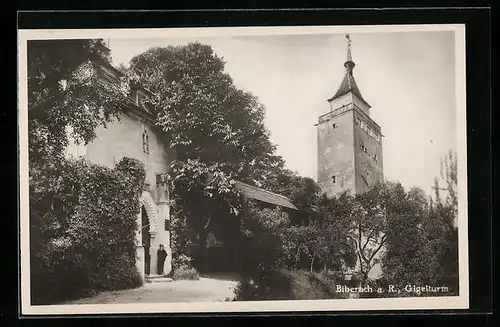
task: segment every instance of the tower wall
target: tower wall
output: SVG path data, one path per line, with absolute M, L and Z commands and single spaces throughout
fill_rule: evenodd
M 355 168 L 353 118 L 354 120 L 353 112 L 348 105 L 320 117 L 318 125 L 318 184 L 324 192 L 331 196 L 347 189 L 354 191 L 355 187 Z M 335 181 L 332 179 L 335 175 Z
M 335 111 L 352 103 L 353 101 L 353 97 L 351 92 L 349 92 L 333 100 L 329 101 L 330 109 L 331 112 L 328 114 L 330 114 Z M 326 115 L 320 116 L 322 117 L 328 115 L 327 113 Z
M 382 142 L 382 138 L 380 132 L 380 128 L 367 116 L 362 114 L 362 109 L 354 108 L 354 144 L 356 179 L 355 183 L 356 187 L 356 193 L 364 193 L 377 182 L 383 182 L 383 165 Z
M 367 104 L 356 95 L 352 93 L 350 93 L 352 98 L 352 103 L 365 114 L 368 116 L 370 115 L 370 106 Z

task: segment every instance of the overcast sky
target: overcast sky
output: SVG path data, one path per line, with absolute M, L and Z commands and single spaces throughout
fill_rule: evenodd
M 383 135 L 384 174 L 387 180 L 400 181 L 407 187 L 419 186 L 430 193 L 434 176 L 439 175 L 440 159 L 450 149 L 456 150 L 456 118 L 454 32 L 441 31 L 437 32 L 409 32 L 366 34 L 351 34 L 353 60 L 356 64 L 354 75 L 363 97 L 372 105 L 371 116 L 381 127 Z M 278 152 L 286 161 L 288 168 L 315 179 L 317 168 L 317 133 L 315 125 L 319 116 L 329 110 L 326 100 L 335 93 L 343 77 L 347 43 L 344 34 L 322 34 L 318 35 L 283 35 L 192 38 L 144 39 L 109 39 L 114 63 L 128 65 L 131 58 L 155 46 L 182 45 L 195 41 L 211 45 L 215 52 L 227 62 L 226 69 L 238 86 L 256 95 L 267 109 L 266 123 L 271 133 L 272 141 L 278 145 Z

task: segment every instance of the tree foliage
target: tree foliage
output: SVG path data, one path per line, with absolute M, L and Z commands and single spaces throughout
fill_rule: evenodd
M 266 208 L 261 209 L 249 202 L 245 207 L 244 218 L 241 225 L 242 235 L 240 242 L 242 251 L 241 255 L 244 256 L 242 271 L 246 274 L 252 274 L 261 271 L 271 271 L 285 266 L 287 239 L 287 229 L 291 225 L 287 214 L 279 208 L 274 209 Z
M 128 96 L 129 82 L 126 76 L 110 79 L 106 76 L 104 67 L 109 67 L 109 53 L 100 40 L 43 40 L 29 41 L 27 47 L 28 121 L 30 196 L 30 216 L 31 276 L 33 301 L 40 303 L 57 301 L 106 289 L 113 289 L 138 285 L 140 281 L 135 264 L 135 246 L 134 242 L 138 204 L 138 193 L 142 188 L 145 169 L 132 159 L 124 159 L 112 170 L 78 161 L 69 160 L 63 155 L 71 137 L 78 143 L 88 143 L 95 138 L 95 128 L 109 122 L 118 117 L 119 109 Z
M 224 70 L 225 61 L 215 54 L 210 46 L 194 43 L 185 46 L 154 48 L 132 59 L 128 74 L 133 76 L 150 90 L 159 95 L 155 103 L 156 124 L 171 135 L 171 145 L 178 147 L 178 159 L 187 164 L 189 159 L 198 160 L 208 167 L 221 172 L 232 178 L 237 178 L 255 184 L 265 185 L 273 166 L 283 166 L 283 160 L 274 154 L 276 147 L 270 142 L 269 133 L 264 124 L 265 111 L 263 106 L 254 95 L 237 88 L 232 79 Z
M 108 64 L 110 59 L 108 53 L 101 40 L 82 40 L 37 40 L 29 41 L 27 47 L 28 66 L 27 66 L 29 133 L 29 159 L 33 174 L 40 165 L 47 163 L 54 163 L 63 158 L 63 152 L 68 143 L 67 133 L 69 128 L 76 141 L 85 143 L 91 141 L 95 136 L 95 129 L 98 125 L 105 124 L 117 116 L 119 106 L 127 96 L 128 88 L 128 82 L 127 78 L 122 78 L 113 83 L 104 83 L 99 65 Z
M 190 42 L 187 46 L 173 46 L 153 48 L 133 58 L 127 73 L 130 79 L 138 82 L 159 96 L 153 101 L 156 124 L 170 136 L 170 145 L 177 148 L 177 159 L 171 166 L 170 175 L 174 193 L 178 193 L 172 214 L 185 217 L 188 226 L 193 228 L 200 236 L 200 247 L 205 249 L 207 233 L 219 219 L 241 209 L 240 199 L 234 189 L 234 180 L 239 180 L 270 189 L 284 165 L 283 159 L 275 154 L 276 147 L 270 140 L 269 133 L 264 124 L 265 111 L 263 106 L 254 95 L 238 88 L 230 76 L 224 71 L 225 61 L 215 54 L 210 46 Z M 183 231 L 173 230 L 174 238 L 181 240 Z M 177 225 L 184 226 L 180 220 Z
M 298 214 L 306 218 L 296 220 L 295 224 L 289 228 L 286 232 L 288 242 L 287 251 L 287 256 L 289 260 L 289 267 L 296 269 L 307 269 L 311 271 L 316 271 L 320 266 L 322 270 L 342 271 L 346 266 L 353 266 L 353 260 L 354 252 L 352 247 L 347 238 L 350 225 L 350 216 L 343 214 L 349 211 L 349 204 L 344 197 L 338 198 L 330 198 L 324 195 L 316 194 L 316 198 L 311 198 L 311 202 L 315 203 L 313 209 L 308 205 L 309 210 Z M 307 188 L 298 194 L 307 194 Z
M 456 294 L 458 291 L 458 230 L 457 222 L 458 216 L 458 174 L 457 155 L 451 149 L 447 155 L 442 158 L 441 167 L 441 177 L 444 181 L 446 186 L 446 195 L 444 201 L 436 193 L 436 198 L 431 207 L 431 214 L 441 227 L 439 260 L 440 264 L 438 274 L 440 282 L 450 286 L 452 292 Z M 438 192 L 439 188 L 435 190 Z
M 456 191 L 457 183 L 457 171 L 456 158 L 451 151 L 443 160 L 442 170 L 442 176 L 446 184 L 446 194 L 444 202 L 439 195 L 439 184 L 437 184 L 435 200 L 429 201 L 427 195 L 421 190 L 415 188 L 406 193 L 404 211 L 394 217 L 390 225 L 390 234 L 387 247 L 387 252 L 384 258 L 384 278 L 388 283 L 402 287 L 409 284 L 416 284 L 448 287 L 449 292 L 443 295 L 458 294 L 458 239 L 457 228 L 454 223 L 458 212 L 458 204 Z
M 89 295 L 94 292 L 138 286 L 141 280 L 135 265 L 135 241 L 139 208 L 139 197 L 144 183 L 145 173 L 141 163 L 133 159 L 123 158 L 114 170 L 80 161 L 66 161 L 61 165 L 54 181 L 55 185 L 45 197 L 46 201 L 35 202 L 30 206 L 31 228 L 31 266 L 32 300 L 36 303 L 56 302 L 79 296 Z

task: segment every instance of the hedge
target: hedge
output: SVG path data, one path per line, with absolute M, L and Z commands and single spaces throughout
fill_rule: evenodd
M 135 233 L 137 226 L 136 218 L 139 211 L 139 197 L 143 187 L 145 172 L 143 165 L 135 159 L 123 158 L 114 169 L 107 168 L 89 163 L 83 160 L 68 160 L 51 172 L 54 186 L 42 190 L 43 195 L 30 200 L 31 240 L 31 286 L 32 304 L 42 304 L 55 303 L 79 297 L 92 295 L 100 291 L 139 287 L 142 282 L 135 264 Z
M 262 273 L 245 279 L 239 282 L 235 291 L 235 301 L 288 300 L 302 300 L 325 299 L 338 299 L 347 298 L 349 294 L 336 292 L 337 285 L 345 285 L 349 283 L 332 274 L 313 272 L 302 270 L 289 270 L 281 269 L 279 270 L 262 272 Z

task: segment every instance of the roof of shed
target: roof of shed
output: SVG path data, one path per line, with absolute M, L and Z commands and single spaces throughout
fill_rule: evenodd
M 286 197 L 263 189 L 253 186 L 236 180 L 235 186 L 237 190 L 241 192 L 244 196 L 260 201 L 285 207 L 296 210 L 298 210 L 296 206 Z

